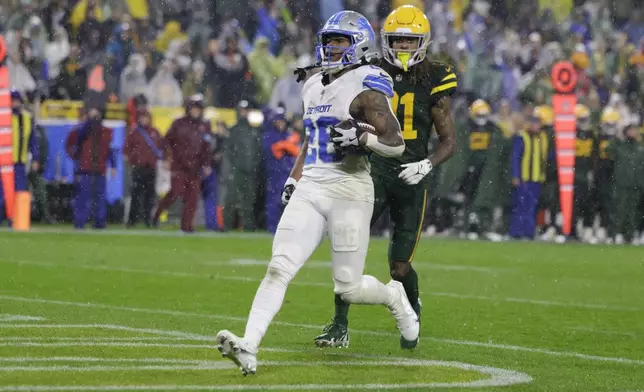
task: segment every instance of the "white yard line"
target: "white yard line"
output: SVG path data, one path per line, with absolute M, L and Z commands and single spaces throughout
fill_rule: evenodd
M 414 261 L 414 269 L 421 270 L 427 269 L 432 270 L 459 271 L 478 272 L 496 274 L 505 271 L 511 271 L 511 268 L 458 265 L 439 264 L 418 260 Z M 263 260 L 247 258 L 235 258 L 228 261 L 207 261 L 198 264 L 210 266 L 258 267 L 267 267 L 269 260 Z M 313 260 L 308 260 L 303 267 L 305 269 L 330 269 L 332 264 L 331 261 Z
M 106 324 L 23 324 L 0 324 L 0 328 L 35 329 L 44 329 L 48 328 L 53 329 L 67 328 L 72 329 L 88 329 L 97 328 L 130 332 L 135 332 L 145 334 L 151 334 L 179 338 L 197 340 L 205 340 L 204 335 L 195 334 L 176 331 L 172 331 L 156 329 L 142 328 L 137 328 L 118 325 Z M 60 302 L 59 305 L 77 306 L 83 303 L 70 303 Z M 46 300 L 39 303 L 54 303 Z M 96 306 L 92 304 L 88 304 L 90 308 Z M 119 310 L 128 310 L 126 308 Z M 134 308 L 130 308 L 131 312 Z
M 25 315 L 5 314 L 0 314 L 0 322 L 19 321 L 41 321 L 45 320 L 45 319 L 41 317 L 29 316 Z
M 423 336 L 423 341 L 431 341 L 435 343 L 495 349 L 509 351 L 525 352 L 543 354 L 548 356 L 574 358 L 599 362 L 610 362 L 631 365 L 644 366 L 644 360 L 602 356 L 566 351 L 557 351 L 545 349 L 485 342 L 427 337 Z M 138 308 L 81 302 L 61 301 L 0 295 L 0 300 L 33 303 L 39 303 L 55 305 L 100 309 L 118 310 L 139 313 L 169 315 L 171 316 L 201 318 L 241 322 L 245 322 L 247 318 L 212 314 L 206 314 L 157 309 Z M 161 331 L 169 336 L 180 336 L 184 335 L 197 338 L 203 338 L 203 335 L 192 334 L 180 332 L 142 329 L 116 326 L 112 329 L 148 331 Z M 277 325 L 309 329 L 319 331 L 322 326 L 316 325 L 274 321 L 272 325 Z M 372 331 L 351 329 L 351 333 L 358 334 L 394 337 L 398 338 L 398 334 L 379 331 Z
M 221 280 L 259 283 L 262 278 L 252 278 L 241 276 L 231 276 L 192 273 L 170 271 L 146 270 L 117 267 L 62 264 L 49 262 L 27 261 L 16 261 L 0 260 L 0 263 L 11 263 L 31 265 L 52 268 L 66 268 L 87 270 L 106 271 L 157 276 L 166 276 L 184 278 L 213 279 Z M 619 306 L 613 305 L 566 302 L 508 297 L 495 297 L 442 292 L 422 292 L 423 295 L 429 295 L 439 297 L 445 297 L 469 300 L 476 300 L 496 302 L 522 303 L 541 306 L 554 307 L 563 307 L 615 311 L 638 312 L 644 311 L 644 308 L 640 307 Z M 318 282 L 311 282 L 294 280 L 290 284 L 311 287 L 320 287 L 333 288 L 332 283 Z

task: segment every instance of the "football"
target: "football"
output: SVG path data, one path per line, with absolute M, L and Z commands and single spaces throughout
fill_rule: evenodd
M 341 136 L 335 129 L 347 130 L 353 128 L 358 128 L 365 132 L 375 134 L 375 127 L 365 122 L 359 121 L 355 119 L 351 118 L 351 119 L 344 120 L 332 127 L 330 135 L 332 141 L 334 137 Z M 364 155 L 369 152 L 365 149 L 359 146 L 341 147 L 337 145 L 335 147 L 336 151 L 341 151 L 345 155 Z

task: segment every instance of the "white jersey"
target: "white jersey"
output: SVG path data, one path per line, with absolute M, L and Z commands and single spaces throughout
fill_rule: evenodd
M 373 202 L 374 196 L 373 185 L 370 175 L 370 167 L 367 155 L 343 156 L 336 152 L 330 137 L 330 127 L 351 118 L 349 111 L 351 103 L 362 91 L 373 90 L 381 92 L 389 97 L 393 97 L 393 82 L 390 76 L 380 68 L 372 65 L 364 65 L 350 70 L 326 86 L 322 84 L 323 73 L 319 73 L 309 78 L 303 87 L 302 94 L 304 109 L 303 123 L 309 139 L 309 144 L 302 177 L 298 186 L 317 193 L 322 193 L 329 197 L 350 200 L 361 200 Z

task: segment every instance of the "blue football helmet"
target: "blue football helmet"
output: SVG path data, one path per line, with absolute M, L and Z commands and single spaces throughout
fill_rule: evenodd
M 378 56 L 375 39 L 375 34 L 368 20 L 362 14 L 352 11 L 342 11 L 333 15 L 318 32 L 317 37 L 318 44 L 316 46 L 317 62 L 325 72 L 333 74 L 338 72 L 348 66 L 354 65 L 359 63 L 364 59 L 368 61 Z M 348 37 L 351 43 L 349 47 L 343 48 L 344 52 L 340 60 L 336 61 L 331 60 L 331 50 L 341 48 L 338 47 L 326 45 L 328 37 L 334 35 L 342 35 Z

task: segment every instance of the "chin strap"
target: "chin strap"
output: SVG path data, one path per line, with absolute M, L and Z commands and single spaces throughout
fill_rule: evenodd
M 301 68 L 299 67 L 295 69 L 293 73 L 297 77 L 296 82 L 300 82 L 306 79 L 307 73 L 309 71 L 312 69 L 320 67 L 320 64 L 314 64 Z

